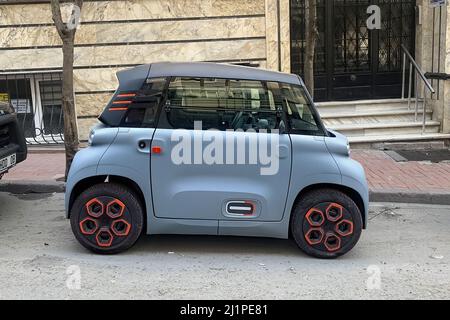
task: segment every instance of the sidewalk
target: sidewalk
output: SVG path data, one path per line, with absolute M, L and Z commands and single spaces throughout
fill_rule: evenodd
M 65 153 L 28 153 L 26 160 L 10 170 L 3 178 L 6 181 L 16 181 L 20 180 L 25 181 L 55 181 L 60 178 L 64 178 L 65 166 Z
M 364 166 L 369 185 L 371 191 L 391 191 L 414 192 L 420 193 L 423 192 L 450 193 L 450 162 L 441 163 L 419 162 L 395 162 L 389 155 L 382 151 L 378 150 L 352 150 L 352 158 L 360 162 Z
M 439 203 L 444 202 L 450 204 L 450 163 L 406 162 L 396 162 L 383 151 L 375 150 L 357 150 L 352 150 L 352 157 L 363 165 L 365 169 L 371 193 L 371 201 L 377 201 Z M 48 182 L 54 186 L 57 179 L 64 176 L 65 157 L 63 153 L 30 153 L 26 161 L 20 164 L 3 177 L 4 183 L 13 184 L 25 184 L 29 182 L 40 186 Z M 446 198 L 445 202 L 440 198 Z
M 352 150 L 352 157 L 363 165 L 369 185 L 371 202 L 389 202 L 435 204 L 450 205 L 450 162 L 439 163 L 423 162 L 395 162 L 389 155 L 382 151 L 378 150 L 357 150 Z

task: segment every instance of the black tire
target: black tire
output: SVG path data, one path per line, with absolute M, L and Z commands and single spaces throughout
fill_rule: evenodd
M 86 248 L 96 253 L 105 254 L 115 254 L 127 250 L 135 244 L 142 232 L 143 228 L 144 218 L 142 206 L 138 198 L 132 190 L 120 184 L 114 183 L 101 183 L 93 186 L 87 189 L 80 194 L 75 201 L 70 211 L 70 218 L 72 230 L 77 240 Z
M 357 243 L 360 237 L 362 229 L 362 216 L 359 209 L 352 199 L 345 194 L 335 189 L 320 189 L 307 192 L 295 205 L 292 213 L 291 226 L 291 232 L 295 241 L 300 249 L 307 254 L 318 258 L 327 259 L 332 259 L 343 255 L 350 251 Z M 324 220 L 321 223 L 321 212 Z M 343 214 L 339 219 L 340 213 Z

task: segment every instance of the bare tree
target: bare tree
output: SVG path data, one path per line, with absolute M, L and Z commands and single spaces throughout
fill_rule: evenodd
M 314 95 L 314 62 L 315 50 L 317 35 L 317 17 L 316 0 L 305 0 L 305 42 L 306 44 L 305 53 L 304 76 L 305 84 L 311 94 Z
M 79 21 L 79 16 L 83 4 L 83 0 L 75 0 L 72 2 L 74 6 L 71 14 L 67 22 L 63 22 L 61 11 L 61 5 L 59 0 L 51 0 L 52 18 L 62 42 L 63 60 L 62 100 L 62 108 L 64 116 L 64 135 L 66 158 L 66 163 L 65 178 L 66 178 L 75 155 L 79 148 L 79 143 L 78 132 L 76 122 L 76 115 L 74 97 L 73 75 L 74 53 L 74 43 L 75 35 Z

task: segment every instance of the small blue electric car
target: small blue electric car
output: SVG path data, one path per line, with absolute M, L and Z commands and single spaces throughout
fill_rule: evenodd
M 334 258 L 344 254 L 354 247 L 367 223 L 368 203 L 368 188 L 363 167 L 350 158 L 348 140 L 343 136 L 325 128 L 302 81 L 298 76 L 248 67 L 209 63 L 153 63 L 118 72 L 119 87 L 99 118 L 100 122 L 89 134 L 89 147 L 77 153 L 69 172 L 66 191 L 66 211 L 76 238 L 83 246 L 97 253 L 118 253 L 131 247 L 142 234 L 175 234 L 220 235 L 286 238 L 291 237 L 306 254 L 321 258 Z

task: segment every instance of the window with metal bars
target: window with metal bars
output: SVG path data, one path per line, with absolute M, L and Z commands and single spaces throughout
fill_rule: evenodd
M 48 72 L 46 73 L 0 73 L 0 100 L 11 103 L 16 111 L 21 128 L 22 128 L 28 144 L 59 144 L 64 142 L 63 136 L 64 126 L 62 110 L 62 72 Z

